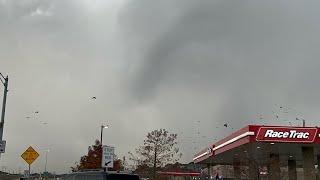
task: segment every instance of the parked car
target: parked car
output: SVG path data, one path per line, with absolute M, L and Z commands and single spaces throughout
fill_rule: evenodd
M 62 180 L 139 180 L 139 176 L 138 175 L 126 172 L 114 172 L 106 171 L 108 172 L 97 170 L 98 171 L 93 170 L 89 170 L 89 171 L 76 172 L 69 174 L 62 178 Z

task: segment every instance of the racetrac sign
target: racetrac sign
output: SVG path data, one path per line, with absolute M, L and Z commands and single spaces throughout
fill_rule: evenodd
M 317 134 L 317 128 L 298 128 L 278 127 L 260 127 L 257 134 L 256 139 L 258 141 L 279 142 L 285 142 L 306 143 L 310 143 L 314 142 L 315 139 Z

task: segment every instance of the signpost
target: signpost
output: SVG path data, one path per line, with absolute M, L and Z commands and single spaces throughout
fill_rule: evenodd
M 113 168 L 114 156 L 114 149 L 116 148 L 109 146 L 103 146 L 102 159 L 102 167 L 109 168 Z
M 28 162 L 29 167 L 29 169 L 28 176 L 30 180 L 30 167 L 31 165 L 39 156 L 38 152 L 36 151 L 30 146 L 21 156 L 26 162 L 27 164 Z

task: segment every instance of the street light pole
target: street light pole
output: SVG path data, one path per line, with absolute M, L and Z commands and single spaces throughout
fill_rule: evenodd
M 103 130 L 104 128 L 108 128 L 108 126 L 101 125 L 101 129 L 100 140 L 101 145 L 103 145 L 103 141 L 102 143 L 103 139 Z
M 100 141 L 101 146 L 102 145 L 103 135 L 103 130 L 104 128 L 102 124 L 101 128 Z
M 45 152 L 46 153 L 45 156 L 45 164 L 44 168 L 43 177 L 45 179 L 47 179 L 48 174 L 47 171 L 47 162 L 48 154 L 50 151 L 50 149 L 46 149 Z M 41 177 L 41 172 L 40 175 Z
M 101 127 L 100 137 L 101 151 L 101 164 L 102 166 L 103 157 L 102 159 L 103 153 L 103 130 L 104 128 L 108 128 L 110 126 L 106 125 L 106 126 L 102 124 Z M 105 173 L 107 169 L 105 168 L 103 168 L 103 165 L 102 168 L 104 169 Z
M 4 77 L 0 72 L 0 79 L 2 83 L 4 86 L 4 93 L 2 107 L 1 119 L 0 124 L 0 141 L 2 142 L 3 135 L 4 123 L 5 114 L 6 106 L 7 95 L 8 89 L 8 83 L 9 81 L 8 76 Z
M 306 120 L 302 118 L 296 118 L 296 120 L 301 120 L 302 122 L 302 127 L 305 127 L 306 125 Z
M 47 158 L 49 150 L 46 150 L 45 164 L 45 170 L 43 171 L 47 172 Z

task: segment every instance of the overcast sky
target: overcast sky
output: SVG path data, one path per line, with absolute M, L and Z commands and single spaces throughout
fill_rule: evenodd
M 50 149 L 48 157 L 48 171 L 67 172 L 100 134 L 101 123 L 111 125 L 104 133 L 104 144 L 115 146 L 119 157 L 126 155 L 142 142 L 147 132 L 156 129 L 165 128 L 174 133 L 178 133 L 179 146 L 183 155 L 181 162 L 190 162 L 195 153 L 209 144 L 248 124 L 260 124 L 289 125 L 289 120 L 294 125 L 302 124 L 295 117 L 305 118 L 308 125 L 319 125 L 320 58 L 320 14 L 318 1 L 282 0 L 259 1 L 255 0 L 232 1 L 218 0 L 163 0 L 159 1 L 141 0 L 13 0 L 0 0 L 0 72 L 9 76 L 10 80 L 4 135 L 7 145 L 6 153 L 1 156 L 0 169 L 22 170 L 28 168 L 19 155 L 31 144 L 41 155 L 32 167 L 33 171 L 43 171 L 45 159 L 44 150 Z M 229 124 L 228 128 L 223 127 L 224 122 Z M 96 96 L 97 100 L 91 100 L 91 96 Z

